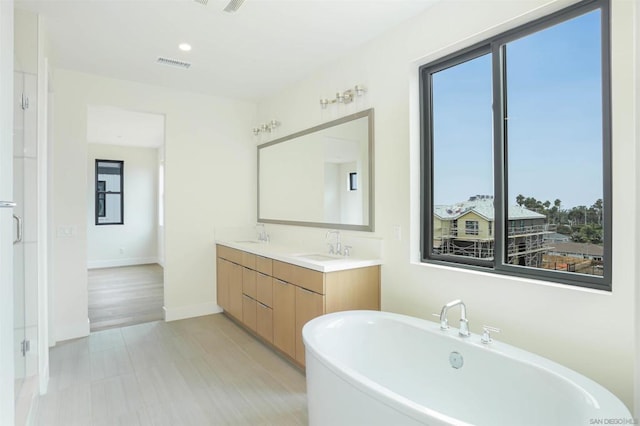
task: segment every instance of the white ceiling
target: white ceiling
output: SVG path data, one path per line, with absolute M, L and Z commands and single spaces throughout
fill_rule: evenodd
M 222 12 L 229 0 L 209 0 L 206 6 L 192 0 L 16 0 L 16 7 L 43 15 L 51 46 L 53 66 L 123 79 L 226 97 L 256 101 L 274 94 L 288 85 L 305 77 L 317 69 L 385 31 L 422 12 L 437 0 L 246 0 L 235 14 Z M 154 63 L 159 56 L 190 62 L 192 66 L 187 70 Z M 180 42 L 189 42 L 193 48 L 189 53 L 177 49 Z

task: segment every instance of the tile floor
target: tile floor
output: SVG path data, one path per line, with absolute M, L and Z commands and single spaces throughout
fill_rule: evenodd
M 50 351 L 50 378 L 49 393 L 39 398 L 34 424 L 55 426 L 90 425 L 307 425 L 306 385 L 303 373 L 262 344 L 223 315 L 217 314 L 167 323 L 160 321 L 96 332 L 85 338 L 60 343 Z

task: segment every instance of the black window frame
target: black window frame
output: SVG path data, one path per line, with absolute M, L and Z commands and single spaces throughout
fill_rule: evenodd
M 116 225 L 124 225 L 124 160 L 114 160 L 96 159 L 95 162 L 95 226 Z M 101 188 L 101 182 L 105 182 L 99 179 L 99 167 L 100 163 L 110 163 L 119 164 L 120 176 L 120 191 L 107 191 Z M 107 194 L 112 195 L 120 195 L 120 222 L 100 222 L 99 218 L 105 215 L 100 215 L 99 206 L 101 199 L 106 205 L 106 198 Z
M 422 262 L 485 271 L 503 275 L 535 279 L 600 290 L 612 291 L 612 224 L 611 111 L 611 61 L 610 0 L 586 0 L 483 41 L 420 67 L 419 71 L 421 151 L 420 159 L 421 177 L 420 219 L 421 233 L 420 249 Z M 601 27 L 602 128 L 603 217 L 604 247 L 603 259 L 604 271 L 602 276 L 595 276 L 534 268 L 526 268 L 506 263 L 505 251 L 508 237 L 507 208 L 505 197 L 507 193 L 507 167 L 506 114 L 505 47 L 508 43 L 590 12 L 600 9 Z M 434 229 L 433 174 L 433 138 L 431 108 L 432 95 L 431 75 L 443 70 L 479 57 L 490 53 L 492 64 L 493 116 L 494 192 L 495 223 L 493 227 L 494 243 L 494 259 L 490 260 L 434 253 L 433 241 Z

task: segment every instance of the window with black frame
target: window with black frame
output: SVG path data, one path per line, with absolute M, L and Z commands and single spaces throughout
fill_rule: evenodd
M 116 160 L 95 160 L 95 225 L 119 225 L 124 224 L 124 201 L 123 196 L 124 190 L 124 162 Z
M 611 290 L 611 172 L 609 3 L 604 0 L 582 2 L 550 16 L 520 27 L 421 68 L 422 194 L 422 261 L 470 268 L 480 268 L 498 273 L 535 278 L 591 288 Z

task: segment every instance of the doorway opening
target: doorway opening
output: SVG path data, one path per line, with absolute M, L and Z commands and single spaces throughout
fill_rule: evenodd
M 87 237 L 88 303 L 91 332 L 164 319 L 164 222 L 164 115 L 134 111 L 108 106 L 89 106 L 87 111 L 88 171 L 89 175 L 87 193 Z

